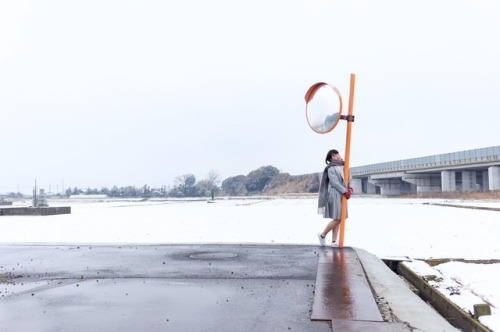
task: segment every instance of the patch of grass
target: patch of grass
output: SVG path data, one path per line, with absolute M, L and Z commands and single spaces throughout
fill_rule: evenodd
M 4 284 L 13 282 L 12 281 L 12 279 L 18 277 L 13 274 L 8 272 L 6 273 L 0 273 L 0 284 L 4 283 Z
M 444 199 L 467 200 L 500 200 L 500 191 L 491 191 L 487 192 L 446 192 L 432 193 L 410 194 L 402 195 L 397 197 L 414 198 L 437 198 Z
M 454 259 L 448 258 L 436 258 L 434 259 L 425 259 L 424 261 L 428 264 L 433 267 L 441 264 L 451 262 L 453 261 L 466 263 L 481 264 L 496 264 L 500 263 L 499 259 L 477 260 L 465 259 L 452 258 Z

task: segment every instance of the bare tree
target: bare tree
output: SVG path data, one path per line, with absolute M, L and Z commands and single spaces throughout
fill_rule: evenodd
M 186 174 L 176 177 L 175 181 L 176 185 L 174 189 L 174 190 L 180 194 L 185 197 L 190 197 L 194 196 L 195 192 L 195 188 L 194 186 L 196 182 L 196 177 L 192 174 Z
M 220 176 L 218 172 L 214 170 L 211 170 L 208 174 L 206 179 L 207 181 L 207 189 L 209 190 L 212 200 L 214 200 L 214 198 L 215 194 L 219 192 L 220 186 L 219 188 L 220 182 Z
M 197 191 L 198 195 L 203 196 L 211 196 L 213 201 L 215 197 L 215 196 L 220 190 L 219 183 L 220 185 L 219 175 L 216 171 L 212 170 L 207 176 L 196 184 Z

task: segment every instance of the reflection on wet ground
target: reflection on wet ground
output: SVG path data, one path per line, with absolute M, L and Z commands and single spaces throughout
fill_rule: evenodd
M 349 248 L 334 248 L 320 253 L 318 267 L 316 286 L 316 293 L 313 306 L 312 319 L 319 320 L 329 320 L 340 319 L 366 321 L 383 321 L 377 306 L 373 298 L 371 290 L 358 257 L 355 251 Z

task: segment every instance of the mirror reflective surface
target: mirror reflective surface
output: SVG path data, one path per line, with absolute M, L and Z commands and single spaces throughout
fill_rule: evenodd
M 306 101 L 306 115 L 308 123 L 311 129 L 318 133 L 324 134 L 329 132 L 334 129 L 340 119 L 342 110 L 342 100 L 339 92 L 336 88 L 324 83 L 318 83 L 310 87 L 305 97 Z

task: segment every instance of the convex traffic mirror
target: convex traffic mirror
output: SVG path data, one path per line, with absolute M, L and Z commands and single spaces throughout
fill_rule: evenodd
M 306 106 L 306 115 L 308 124 L 313 131 L 322 134 L 328 133 L 335 128 L 341 118 L 342 106 L 342 99 L 338 89 L 326 83 L 321 82 L 315 84 L 310 87 L 305 96 Z

